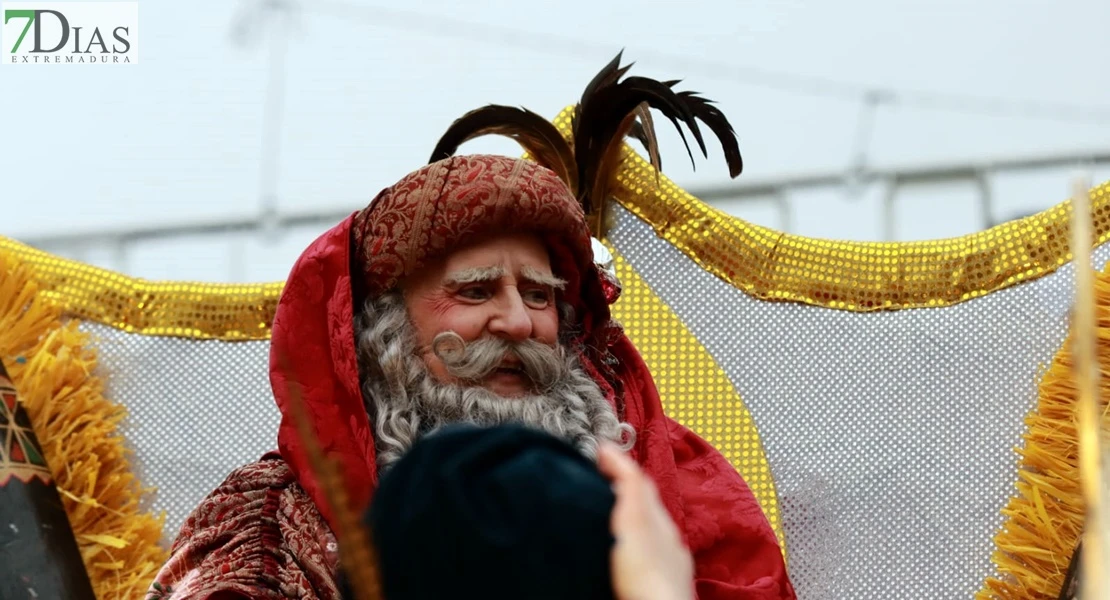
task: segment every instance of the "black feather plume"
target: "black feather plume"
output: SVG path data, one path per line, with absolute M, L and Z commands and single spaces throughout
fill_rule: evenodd
M 620 154 L 625 137 L 634 137 L 644 144 L 652 164 L 658 171 L 661 167 L 658 146 L 649 109 L 659 110 L 673 124 L 682 139 L 692 163 L 696 165 L 683 125 L 689 130 L 703 156 L 708 156 L 705 140 L 698 122 L 703 122 L 719 140 L 724 150 L 731 177 L 737 177 L 742 171 L 743 163 L 735 133 L 725 116 L 711 102 L 691 92 L 676 92 L 672 90 L 679 80 L 659 81 L 644 77 L 630 77 L 621 79 L 631 66 L 620 67 L 621 53 L 589 83 L 576 109 L 573 124 L 573 141 L 579 181 L 578 196 L 588 214 L 595 214 L 604 203 L 620 160 Z
M 557 128 L 545 118 L 526 109 L 499 105 L 490 105 L 469 112 L 455 121 L 443 135 L 434 149 L 429 162 L 435 162 L 452 156 L 463 143 L 481 136 L 494 134 L 507 136 L 515 140 L 539 163 L 554 171 L 572 190 L 577 188 L 577 175 L 573 151 Z
M 624 141 L 630 137 L 639 140 L 647 152 L 651 164 L 657 172 L 661 171 L 661 160 L 651 110 L 658 110 L 675 126 L 695 167 L 696 163 L 684 129 L 689 130 L 703 157 L 708 156 L 705 140 L 698 122 L 702 122 L 720 141 L 732 179 L 743 171 L 743 162 L 735 132 L 725 116 L 713 103 L 694 92 L 674 92 L 679 80 L 659 81 L 644 77 L 624 77 L 633 65 L 621 66 L 623 50 L 591 79 L 574 109 L 572 119 L 572 140 L 568 143 L 554 126 L 540 116 L 523 109 L 492 105 L 468 113 L 451 125 L 436 147 L 430 160 L 435 161 L 453 155 L 464 142 L 488 134 L 506 135 L 520 143 L 537 162 L 555 171 L 575 194 L 586 213 L 595 218 L 594 233 L 600 233 L 602 211 L 621 161 Z

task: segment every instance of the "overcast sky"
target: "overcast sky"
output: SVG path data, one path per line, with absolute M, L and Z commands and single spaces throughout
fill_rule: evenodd
M 211 220 L 254 214 L 267 187 L 275 189 L 280 210 L 359 209 L 382 188 L 423 163 L 444 127 L 465 111 L 487 103 L 522 105 L 549 117 L 576 100 L 587 80 L 622 48 L 638 75 L 684 79 L 684 86 L 718 101 L 738 132 L 746 166 L 741 182 L 847 168 L 853 164 L 863 93 L 870 88 L 894 91 L 895 102 L 878 108 L 866 153 L 873 168 L 1110 150 L 1109 2 L 1008 0 L 698 2 L 590 1 L 529 2 L 424 0 L 418 8 L 368 0 L 319 0 L 294 4 L 279 144 L 264 142 L 270 33 L 281 30 L 280 18 L 260 19 L 259 3 L 206 0 L 140 2 L 140 63 L 126 67 L 0 65 L 0 233 L 20 239 L 72 231 L 95 231 L 152 223 Z M 85 260 L 151 278 L 270 280 L 281 278 L 318 228 L 273 239 L 203 237 L 142 243 L 123 258 L 107 249 L 66 250 Z M 855 197 L 838 188 L 791 197 L 792 232 L 810 236 L 862 240 L 881 239 L 880 190 L 876 186 Z M 959 186 L 916 189 L 900 198 L 898 238 L 935 238 L 972 232 L 982 225 L 973 187 Z M 1070 169 L 994 179 L 998 219 L 1040 210 L 1065 198 Z M 664 171 L 690 190 L 728 180 L 717 145 L 693 172 L 678 137 L 663 134 Z M 771 228 L 783 225 L 772 203 L 725 205 L 725 209 Z M 510 142 L 471 143 L 467 150 L 519 153 Z M 264 178 L 260 165 L 277 155 L 277 179 Z M 1095 171 L 1095 182 L 1110 179 L 1110 168 Z

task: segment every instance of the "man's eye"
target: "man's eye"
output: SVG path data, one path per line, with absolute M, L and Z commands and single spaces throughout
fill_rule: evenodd
M 551 300 L 551 294 L 546 290 L 529 290 L 524 292 L 523 296 L 526 303 L 535 308 L 546 308 Z
M 487 299 L 489 295 L 488 291 L 483 286 L 471 286 L 462 289 L 458 292 L 460 296 L 468 299 L 477 300 Z

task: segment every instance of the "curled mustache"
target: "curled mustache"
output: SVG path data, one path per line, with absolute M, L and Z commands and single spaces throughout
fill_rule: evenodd
M 533 382 L 539 393 L 545 393 L 557 383 L 566 368 L 566 353 L 562 346 L 553 347 L 534 340 L 512 342 L 498 338 L 482 338 L 467 344 L 457 333 L 448 331 L 437 334 L 431 345 L 432 351 L 440 358 L 451 375 L 461 380 L 473 382 L 480 381 L 502 365 L 506 359 L 515 357 L 519 362 L 520 371 Z

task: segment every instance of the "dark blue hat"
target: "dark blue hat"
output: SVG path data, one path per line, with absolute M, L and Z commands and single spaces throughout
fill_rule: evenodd
M 454 598 L 561 600 L 613 600 L 609 557 L 614 540 L 610 532 L 610 517 L 615 498 L 610 486 L 594 464 L 566 442 L 548 434 L 514 424 L 496 427 L 454 426 L 420 440 L 383 476 L 366 518 L 378 552 L 385 600 L 423 600 Z

